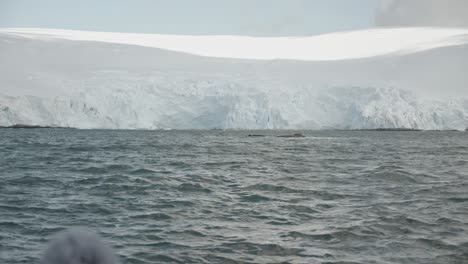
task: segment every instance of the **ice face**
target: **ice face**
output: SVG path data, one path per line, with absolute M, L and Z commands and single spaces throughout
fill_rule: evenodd
M 424 29 L 409 45 L 392 47 L 391 51 L 377 56 L 371 52 L 362 58 L 354 58 L 360 54 L 354 47 L 347 51 L 347 57 L 341 60 L 309 61 L 242 59 L 203 57 L 151 47 L 123 43 L 124 38 L 95 41 L 86 34 L 82 35 L 66 31 L 50 36 L 33 32 L 0 33 L 0 73 L 0 125 L 26 124 L 91 128 L 159 129 L 222 128 L 249 129 L 299 128 L 304 129 L 351 128 L 375 128 L 464 129 L 468 126 L 468 77 L 465 73 L 468 55 L 468 45 L 465 37 L 457 30 Z M 380 39 L 375 43 L 369 43 L 366 47 L 380 46 L 384 37 L 398 35 L 399 30 L 381 29 L 368 31 L 342 33 L 341 39 Z M 337 40 L 339 33 L 324 38 L 332 45 L 345 45 Z M 99 33 L 93 32 L 91 36 L 103 38 Z M 306 59 L 314 53 L 303 52 Z M 288 51 L 281 52 L 286 59 Z M 414 34 L 419 29 L 411 29 Z M 108 43 L 112 40 L 121 43 Z

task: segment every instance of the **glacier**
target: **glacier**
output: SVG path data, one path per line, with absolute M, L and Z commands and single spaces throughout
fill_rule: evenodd
M 468 65 L 468 29 L 414 28 L 384 28 L 327 34 L 313 37 L 263 38 L 228 36 L 179 36 L 42 29 L 0 29 L 0 126 L 19 124 L 84 128 L 123 129 L 342 129 L 407 128 L 434 130 L 452 129 L 463 130 L 468 127 L 468 77 L 465 72 Z

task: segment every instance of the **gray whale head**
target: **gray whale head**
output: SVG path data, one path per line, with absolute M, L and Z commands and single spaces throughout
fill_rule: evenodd
M 100 237 L 96 233 L 84 228 L 73 228 L 61 233 L 51 241 L 47 249 L 44 253 L 39 263 L 40 264 L 120 264 L 120 262 L 114 253 L 111 247 L 102 241 Z

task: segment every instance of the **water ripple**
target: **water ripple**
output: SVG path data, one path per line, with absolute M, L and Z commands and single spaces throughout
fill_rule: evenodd
M 413 133 L 391 133 L 339 131 L 303 132 L 307 137 L 296 139 L 276 138 L 285 131 L 265 131 L 270 137 L 248 137 L 249 131 L 125 131 L 44 129 L 40 130 L 0 130 L 0 263 L 35 263 L 51 235 L 68 227 L 85 225 L 97 230 L 114 246 L 124 263 L 394 263 L 468 263 L 468 146 L 468 133 L 435 132 Z

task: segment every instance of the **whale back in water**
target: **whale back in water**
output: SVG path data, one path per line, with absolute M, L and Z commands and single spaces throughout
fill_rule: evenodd
M 68 230 L 60 234 L 54 239 L 52 240 L 39 263 L 40 264 L 119 264 L 120 262 L 114 253 L 111 247 L 104 243 L 98 235 L 88 230 L 75 228 L 75 229 Z

